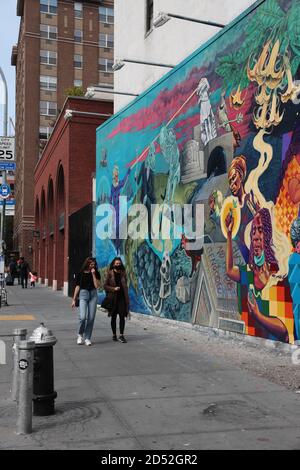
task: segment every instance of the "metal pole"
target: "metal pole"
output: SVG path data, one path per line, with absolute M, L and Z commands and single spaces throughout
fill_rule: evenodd
M 174 68 L 175 66 L 172 64 L 166 64 L 158 63 L 154 62 L 142 61 L 131 59 L 122 59 L 123 62 L 125 62 L 137 64 L 146 65 L 162 67 L 170 68 Z
M 184 16 L 171 13 L 167 13 L 167 15 L 173 18 L 179 19 L 192 22 L 203 24 L 210 26 L 219 27 L 219 28 L 223 28 L 226 26 L 223 24 L 217 23 L 215 22 L 197 19 Z
M 14 133 L 15 131 L 15 125 L 11 117 L 10 116 L 9 120 L 11 124 L 11 126 L 13 127 Z
M 8 91 L 7 84 L 5 76 L 1 67 L 0 68 L 0 75 L 2 79 L 4 86 L 4 116 L 3 133 L 5 137 L 7 136 L 8 112 Z
M 5 248 L 3 245 L 5 233 L 5 220 L 6 202 L 6 198 L 3 198 L 2 201 L 3 201 L 2 210 L 1 229 L 1 243 L 2 243 L 1 247 L 1 251 L 3 256 L 5 255 Z M 2 184 L 6 184 L 6 170 L 3 170 L 2 173 Z M 5 261 L 5 256 L 4 258 L 4 263 Z
M 4 86 L 4 118 L 3 133 L 6 138 L 7 136 L 8 114 L 8 89 L 6 80 L 5 76 L 1 67 L 0 68 L 0 75 L 2 79 Z M 2 242 L 4 241 L 4 234 L 5 216 L 5 212 L 6 202 L 4 198 L 3 203 L 3 205 L 1 221 L 1 247 L 0 247 L 2 255 L 4 254 L 4 250 L 2 246 Z M 6 183 L 6 171 L 4 171 L 3 179 L 3 183 Z
M 27 333 L 27 329 L 15 329 L 13 332 L 13 338 L 14 342 L 12 350 L 13 350 L 13 373 L 12 382 L 11 397 L 13 401 L 17 401 L 18 396 L 19 382 L 19 352 L 18 345 L 19 341 L 23 341 L 26 340 Z
M 33 366 L 35 342 L 31 341 L 20 341 L 18 345 L 20 357 L 18 366 L 20 375 L 20 384 L 18 408 L 17 434 L 30 434 L 32 431 L 32 410 L 33 388 Z
M 140 95 L 136 94 L 135 94 L 127 92 L 121 92 L 107 89 L 103 89 L 96 86 L 94 87 L 90 87 L 93 88 L 95 92 L 111 94 L 121 95 L 130 96 L 136 97 Z

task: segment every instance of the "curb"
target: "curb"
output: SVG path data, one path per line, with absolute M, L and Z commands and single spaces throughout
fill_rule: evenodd
M 232 339 L 236 340 L 242 344 L 245 343 L 270 350 L 279 353 L 291 354 L 300 348 L 300 344 L 288 344 L 277 341 L 256 337 L 240 333 L 233 332 L 226 330 L 193 324 L 176 320 L 173 320 L 135 312 L 130 312 L 132 318 L 141 322 L 153 323 L 157 324 L 166 325 L 177 329 L 198 332 L 211 337 L 219 337 L 223 339 Z M 100 305 L 98 305 L 97 309 L 106 314 L 106 310 L 102 309 Z

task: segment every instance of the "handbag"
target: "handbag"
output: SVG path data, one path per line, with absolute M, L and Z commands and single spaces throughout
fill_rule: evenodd
M 6 285 L 10 286 L 13 285 L 13 279 L 11 274 L 9 273 L 8 272 L 6 279 L 5 277 Z
M 81 292 L 79 291 L 78 295 L 75 301 L 75 307 L 78 308 L 80 304 L 79 293 Z M 81 288 L 82 277 L 82 273 L 81 272 L 79 287 Z
M 113 309 L 114 303 L 114 298 L 113 293 L 106 293 L 106 297 L 103 300 L 101 304 L 101 307 L 106 310 L 111 311 Z

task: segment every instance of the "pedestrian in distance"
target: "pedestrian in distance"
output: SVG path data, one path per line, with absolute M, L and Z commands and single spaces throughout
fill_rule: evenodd
M 22 288 L 27 288 L 28 282 L 28 276 L 31 271 L 31 270 L 27 261 L 25 260 L 23 256 L 21 257 L 20 258 L 20 262 L 19 266 L 20 272 L 21 284 Z
M 112 297 L 111 307 L 109 309 L 109 315 L 111 318 L 111 325 L 113 336 L 113 342 L 118 340 L 116 332 L 117 326 L 117 315 L 119 315 L 119 328 L 120 332 L 119 341 L 123 343 L 127 342 L 124 336 L 125 325 L 125 321 L 129 314 L 129 296 L 128 291 L 126 270 L 120 257 L 116 257 L 112 262 L 108 271 L 104 285 L 104 289 L 107 295 Z
M 77 342 L 78 346 L 84 344 L 88 346 L 92 345 L 91 340 L 98 301 L 98 290 L 100 286 L 100 274 L 98 270 L 97 264 L 95 259 L 89 256 L 84 262 L 80 272 L 76 275 L 75 282 L 75 288 L 71 306 L 75 309 L 78 296 L 79 298 L 79 325 Z
M 22 284 L 21 283 L 20 268 L 21 259 L 18 259 L 16 263 L 16 269 L 17 273 L 18 285 Z
M 29 273 L 30 277 L 30 286 L 31 288 L 35 287 L 35 283 L 36 283 L 38 279 L 38 275 L 36 271 Z
M 11 257 L 8 268 L 8 273 L 7 282 L 6 280 L 7 285 L 14 285 L 14 281 L 18 274 L 17 273 L 17 264 L 14 258 L 15 257 Z

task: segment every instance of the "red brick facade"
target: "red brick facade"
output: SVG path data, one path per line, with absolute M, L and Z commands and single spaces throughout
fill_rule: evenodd
M 69 248 L 69 216 L 92 202 L 92 178 L 95 172 L 96 152 L 96 128 L 106 120 L 104 116 L 85 114 L 83 112 L 105 115 L 112 115 L 113 107 L 111 102 L 72 97 L 67 99 L 53 132 L 34 171 L 35 233 L 33 251 L 33 267 L 37 272 L 43 283 L 47 283 L 55 289 L 62 289 L 66 292 L 68 280 Z M 66 108 L 80 112 L 74 112 L 70 119 L 64 119 Z

